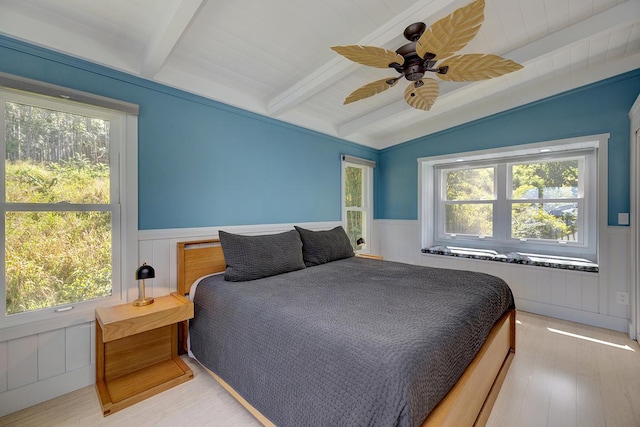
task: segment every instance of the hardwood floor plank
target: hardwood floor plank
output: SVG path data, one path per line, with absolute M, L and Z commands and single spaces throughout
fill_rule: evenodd
M 562 341 L 558 340 L 555 351 L 553 378 L 551 384 L 551 396 L 547 424 L 570 427 L 577 426 L 577 373 L 576 369 L 577 351 L 576 340 L 566 340 Z

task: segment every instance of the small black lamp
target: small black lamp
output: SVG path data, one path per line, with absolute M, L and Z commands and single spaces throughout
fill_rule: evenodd
M 135 278 L 139 281 L 138 283 L 138 292 L 139 294 L 138 299 L 134 300 L 133 305 L 136 306 L 145 306 L 150 304 L 154 302 L 154 297 L 148 298 L 145 297 L 145 279 L 151 279 L 155 277 L 155 270 L 150 266 L 145 263 L 136 270 Z

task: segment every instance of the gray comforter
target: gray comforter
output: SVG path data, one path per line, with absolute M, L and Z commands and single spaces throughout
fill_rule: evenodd
M 217 374 L 265 416 L 278 426 L 418 426 L 454 384 L 477 353 L 493 325 L 515 303 L 510 289 L 501 279 L 481 273 L 423 267 L 399 263 L 358 258 L 349 258 L 284 274 L 247 282 L 226 282 L 221 274 L 204 279 L 198 286 L 194 296 L 195 316 L 190 323 L 191 350 L 200 363 Z

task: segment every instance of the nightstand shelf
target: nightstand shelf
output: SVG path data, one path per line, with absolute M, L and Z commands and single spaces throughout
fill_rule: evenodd
M 96 388 L 104 417 L 193 378 L 193 373 L 177 354 L 177 324 L 193 317 L 193 304 L 183 296 L 175 293 L 170 295 L 156 298 L 153 304 L 141 308 L 128 304 L 96 309 Z

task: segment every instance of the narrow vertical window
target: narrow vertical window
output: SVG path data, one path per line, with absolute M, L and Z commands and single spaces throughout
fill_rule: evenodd
M 372 208 L 373 166 L 375 163 L 368 161 L 347 157 L 343 162 L 343 225 L 355 251 L 370 252 L 367 248 L 371 248 L 371 243 Z

